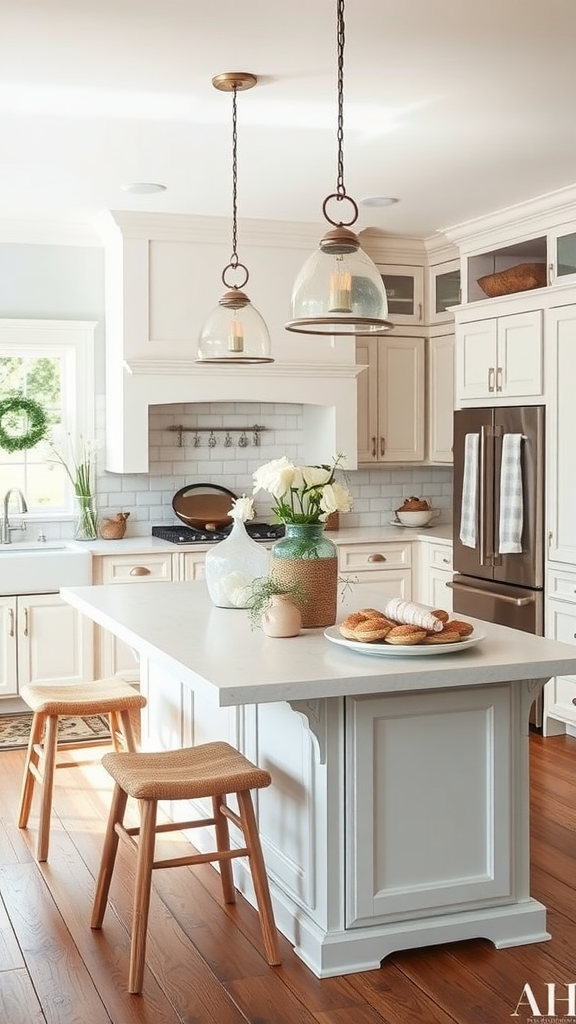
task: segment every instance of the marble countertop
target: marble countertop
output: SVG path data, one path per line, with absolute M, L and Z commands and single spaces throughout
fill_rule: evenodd
M 66 588 L 61 589 L 63 599 L 185 684 L 200 691 L 221 706 L 365 694 L 384 693 L 491 684 L 508 680 L 537 679 L 576 673 L 576 647 L 501 626 L 469 619 L 485 637 L 478 645 L 455 653 L 422 657 L 371 657 L 337 645 L 325 639 L 323 630 L 305 630 L 290 640 L 268 638 L 258 629 L 251 628 L 247 610 L 214 608 L 204 581 L 182 583 L 153 582 L 139 587 L 128 584 Z M 379 590 L 361 584 L 341 594 L 340 619 L 363 606 L 378 607 Z
M 383 526 L 342 528 L 337 531 L 328 531 L 327 536 L 337 544 L 372 542 L 378 543 L 402 541 L 415 541 L 452 543 L 452 524 L 440 524 L 425 528 L 412 528 L 387 525 Z M 99 540 L 83 542 L 82 546 L 96 556 L 111 554 L 145 554 L 157 551 L 193 551 L 204 552 L 214 545 L 208 544 L 176 544 L 149 535 L 130 537 L 115 541 Z

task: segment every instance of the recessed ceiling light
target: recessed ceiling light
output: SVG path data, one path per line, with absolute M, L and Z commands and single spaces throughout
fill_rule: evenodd
M 364 206 L 373 207 L 384 207 L 396 204 L 400 201 L 396 198 L 380 196 L 371 196 L 359 200 L 359 203 Z
M 131 194 L 151 194 L 161 192 L 166 190 L 166 186 L 158 183 L 142 182 L 132 182 L 120 186 L 122 190 Z

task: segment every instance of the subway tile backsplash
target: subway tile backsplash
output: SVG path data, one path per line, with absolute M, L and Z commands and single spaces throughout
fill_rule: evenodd
M 203 483 L 223 485 L 237 494 L 252 494 L 252 474 L 262 463 L 284 456 L 303 464 L 303 407 L 295 404 L 220 403 L 202 404 L 151 407 L 149 418 L 150 469 L 148 474 L 120 475 L 97 471 L 97 508 L 102 515 L 130 511 L 126 536 L 150 535 L 152 525 L 177 522 L 171 503 L 175 492 L 188 484 Z M 441 511 L 440 521 L 451 521 L 452 468 L 439 466 L 390 468 L 383 466 L 344 472 L 354 499 L 353 511 L 341 519 L 341 527 L 381 526 L 388 523 L 395 509 L 412 493 L 424 496 Z M 255 498 L 257 519 L 268 519 L 271 501 L 262 493 Z M 60 528 L 47 524 L 47 536 L 72 536 L 72 523 L 62 523 Z M 105 421 L 104 399 L 99 397 L 97 405 L 98 435 L 103 441 Z M 264 428 L 256 437 L 252 428 L 256 423 Z M 179 426 L 188 428 L 180 435 L 174 428 Z

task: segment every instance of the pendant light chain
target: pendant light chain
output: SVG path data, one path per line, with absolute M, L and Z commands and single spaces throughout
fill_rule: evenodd
M 338 78 L 338 111 L 337 132 L 338 148 L 337 195 L 340 199 L 347 197 L 344 181 L 344 161 L 343 152 L 344 130 L 344 53 L 345 35 L 344 12 L 344 0 L 337 0 L 337 48 L 338 56 L 337 60 Z
M 233 269 L 237 269 L 239 261 L 237 250 L 237 86 L 234 84 L 232 99 L 232 206 L 233 210 L 232 225 L 232 254 L 230 260 L 230 265 Z

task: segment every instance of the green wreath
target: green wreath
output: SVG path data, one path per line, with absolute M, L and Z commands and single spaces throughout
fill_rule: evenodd
M 45 437 L 48 429 L 48 418 L 41 405 L 33 399 L 18 395 L 0 400 L 0 447 L 10 453 L 32 448 Z M 12 434 L 3 426 L 4 417 L 15 415 L 26 415 L 28 422 L 28 430 L 24 433 Z

